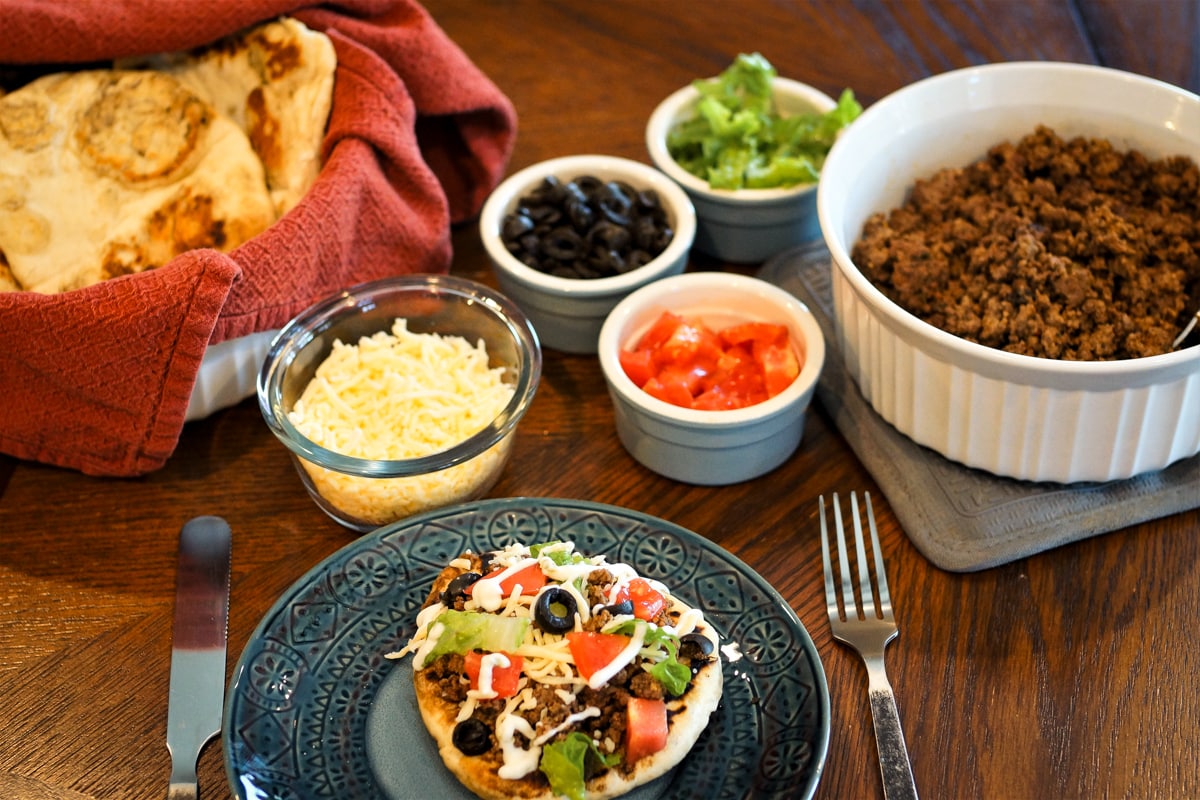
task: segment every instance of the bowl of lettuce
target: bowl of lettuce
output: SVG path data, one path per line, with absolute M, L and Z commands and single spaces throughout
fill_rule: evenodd
M 646 143 L 652 163 L 684 189 L 694 204 L 699 222 L 694 247 L 703 253 L 728 262 L 749 263 L 761 262 L 788 248 L 821 237 L 816 210 L 816 189 L 825 157 L 841 130 L 861 114 L 862 108 L 848 88 L 837 100 L 809 85 L 778 76 L 773 66 L 759 54 L 741 54 L 717 77 L 696 80 L 668 96 L 651 114 L 646 130 Z

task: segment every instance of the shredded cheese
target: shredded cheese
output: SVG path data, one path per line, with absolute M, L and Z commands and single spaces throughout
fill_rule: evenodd
M 406 319 L 396 319 L 390 332 L 384 330 L 350 345 L 337 340 L 288 416 L 298 431 L 318 445 L 344 455 L 373 460 L 397 460 L 419 458 L 447 450 L 487 427 L 511 400 L 514 388 L 504 380 L 504 368 L 490 368 L 483 341 L 474 346 L 461 337 L 409 332 Z M 321 497 L 345 515 L 374 524 L 383 524 L 422 511 L 481 494 L 495 482 L 511 447 L 511 434 L 476 457 L 433 474 L 398 478 L 369 478 L 341 473 L 299 460 Z

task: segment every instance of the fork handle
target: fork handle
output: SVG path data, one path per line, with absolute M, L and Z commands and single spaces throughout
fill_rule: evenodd
M 878 751 L 885 800 L 917 800 L 917 793 L 893 692 L 880 663 L 878 671 L 868 663 L 868 671 L 870 676 L 869 697 Z

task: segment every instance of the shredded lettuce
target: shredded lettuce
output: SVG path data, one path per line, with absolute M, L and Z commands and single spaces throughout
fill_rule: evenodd
M 478 649 L 490 652 L 511 652 L 520 646 L 531 623 L 529 619 L 447 609 L 439 614 L 431 625 L 442 624 L 445 628 L 423 663 L 415 666 L 422 668 L 440 656 L 449 653 L 465 654 L 471 650 Z
M 561 740 L 544 746 L 539 763 L 539 769 L 547 778 L 554 793 L 560 797 L 566 797 L 572 800 L 585 800 L 586 775 L 589 759 L 596 759 L 601 766 L 612 766 L 619 761 L 617 755 L 606 756 L 601 753 L 590 737 L 580 731 L 574 731 Z
M 669 632 L 640 620 L 628 620 L 606 632 L 632 635 L 637 625 L 645 626 L 646 632 L 642 652 L 651 664 L 646 670 L 661 683 L 669 694 L 676 697 L 684 694 L 691 679 L 691 668 L 678 660 L 679 638 Z
M 530 553 L 533 558 L 539 558 L 544 556 L 559 566 L 583 563 L 589 559 L 584 556 L 567 548 L 550 548 L 555 545 L 562 545 L 561 541 L 551 541 L 530 546 Z
M 763 56 L 756 54 L 741 54 L 719 77 L 692 82 L 702 97 L 697 104 L 695 116 L 678 124 L 667 136 L 668 152 L 685 170 L 708 181 L 711 187 L 727 189 L 780 187 L 815 182 L 839 131 L 863 112 L 851 89 L 844 89 L 835 108 L 826 113 L 805 113 L 782 117 L 775 109 L 771 90 L 777 72 Z

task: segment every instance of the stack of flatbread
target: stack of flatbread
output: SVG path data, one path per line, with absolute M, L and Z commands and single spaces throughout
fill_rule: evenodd
M 185 250 L 207 247 L 228 252 L 266 228 L 297 204 L 315 180 L 320 167 L 320 150 L 331 107 L 336 56 L 329 38 L 290 18 L 280 18 L 197 50 L 116 62 L 111 70 L 87 70 L 46 75 L 0 98 L 0 289 L 51 293 L 76 289 L 114 277 L 160 267 Z

